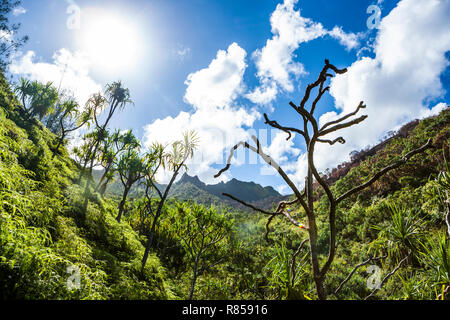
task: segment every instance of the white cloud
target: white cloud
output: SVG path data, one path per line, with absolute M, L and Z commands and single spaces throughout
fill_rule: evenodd
M 353 63 L 345 74 L 333 78 L 330 91 L 335 100 L 337 108 L 341 111 L 339 115 L 346 114 L 355 110 L 362 99 L 368 107 L 359 114 L 367 114 L 369 118 L 360 124 L 339 132 L 348 142 L 343 145 L 317 145 L 315 160 L 320 171 L 346 160 L 350 151 L 374 144 L 388 131 L 396 128 L 408 121 L 435 114 L 444 108 L 448 103 L 439 103 L 430 110 L 430 101 L 442 98 L 445 91 L 440 80 L 440 75 L 450 64 L 445 55 L 450 49 L 450 1 L 428 0 L 402 0 L 381 22 L 374 46 L 375 58 L 364 57 Z M 293 176 L 300 185 L 305 175 L 306 159 L 301 156 L 292 168 Z M 337 117 L 337 113 L 333 111 L 321 116 L 320 123 L 324 123 Z M 330 134 L 328 138 L 335 138 L 338 134 Z
M 329 35 L 334 38 L 338 40 L 341 45 L 345 46 L 347 50 L 350 50 L 355 48 L 359 46 L 359 34 L 349 33 L 345 33 L 342 29 L 341 27 L 335 26 L 332 30 L 328 32 Z
M 247 93 L 246 96 L 248 99 L 254 103 L 259 104 L 261 105 L 266 104 L 274 100 L 278 92 L 278 89 L 276 83 L 267 81 L 266 84 L 260 87 L 255 88 L 253 92 Z
M 292 192 L 287 185 L 280 185 L 276 187 L 277 192 L 278 192 L 282 195 L 287 195 L 292 194 Z
M 13 14 L 14 16 L 18 16 L 22 14 L 24 14 L 28 11 L 26 9 L 20 6 L 13 8 Z
M 201 109 L 205 110 L 213 108 L 222 108 L 228 105 L 242 92 L 243 88 L 242 77 L 247 66 L 245 62 L 246 51 L 234 43 L 229 46 L 228 51 L 219 50 L 216 57 L 207 68 L 198 71 L 194 73 L 189 74 L 185 83 L 187 86 L 185 97 L 185 101 L 193 106 L 197 109 Z
M 267 104 L 274 100 L 281 89 L 289 92 L 293 91 L 292 77 L 296 78 L 306 73 L 303 64 L 292 61 L 295 56 L 294 52 L 299 48 L 300 44 L 328 35 L 336 39 L 349 50 L 355 48 L 359 45 L 358 36 L 352 33 L 345 33 L 341 27 L 336 27 L 329 31 L 321 24 L 302 16 L 300 10 L 295 10 L 294 6 L 297 4 L 298 0 L 285 0 L 283 4 L 278 4 L 270 19 L 272 29 L 273 37 L 267 41 L 265 46 L 261 49 L 256 50 L 253 55 L 258 72 L 257 75 L 260 80 L 260 86 L 245 96 L 251 101 L 258 104 Z
M 430 109 L 426 108 L 423 108 L 418 116 L 419 119 L 421 119 L 437 115 L 443 110 L 448 107 L 448 104 L 442 102 L 440 103 L 439 103 Z
M 266 143 L 265 139 L 261 140 L 261 134 L 264 130 L 260 130 L 260 134 L 259 136 L 261 145 L 263 146 L 263 151 L 276 161 L 282 168 L 291 171 L 292 163 L 289 162 L 290 157 L 295 157 L 300 156 L 301 150 L 295 147 L 294 142 L 295 134 L 292 134 L 292 137 L 288 140 L 285 139 L 289 136 L 284 132 L 276 130 L 270 130 L 271 134 L 271 138 L 270 145 L 266 147 Z M 263 160 L 263 165 L 260 169 L 260 175 L 278 175 L 277 171 L 273 167 L 265 164 Z
M 54 86 L 69 95 L 73 96 L 81 106 L 85 106 L 86 102 L 93 93 L 97 93 L 102 91 L 102 86 L 90 77 L 89 72 L 89 63 L 85 56 L 78 52 L 74 54 L 70 51 L 63 48 L 54 53 L 52 58 L 53 62 L 45 62 L 37 61 L 36 55 L 33 51 L 29 51 L 25 54 L 20 54 L 14 58 L 9 68 L 10 72 L 15 75 L 44 83 L 52 82 Z M 71 151 L 73 147 L 82 145 L 82 136 L 85 128 L 80 129 L 71 133 L 68 148 Z
M 230 148 L 241 139 L 247 139 L 249 136 L 244 127 L 250 127 L 260 115 L 254 110 L 248 111 L 241 107 L 235 105 L 235 100 L 243 91 L 243 75 L 247 66 L 245 62 L 246 52 L 234 42 L 226 50 L 219 50 L 215 59 L 205 68 L 190 74 L 185 82 L 187 87 L 184 99 L 188 103 L 192 105 L 194 109 L 193 113 L 181 112 L 175 117 L 169 117 L 157 120 L 145 127 L 144 141 L 146 145 L 154 141 L 169 143 L 181 138 L 180 133 L 187 130 L 195 130 L 200 138 L 200 144 L 194 158 L 188 165 L 190 174 L 194 174 L 207 183 L 217 183 L 219 179 L 214 179 L 213 175 L 218 172 L 210 166 L 215 163 L 224 164 L 223 152 Z M 162 172 L 159 178 L 162 182 L 167 182 L 168 174 Z M 227 180 L 229 176 L 223 175 L 221 180 Z
M 264 152 L 269 155 L 280 165 L 287 162 L 289 156 L 298 156 L 301 150 L 294 147 L 294 142 L 295 134 L 292 135 L 291 139 L 285 141 L 288 136 L 285 132 L 279 131 L 271 130 L 272 133 L 275 133 L 271 140 L 270 145 L 266 148 L 264 148 Z
M 42 82 L 53 82 L 54 86 L 59 87 L 61 83 L 61 89 L 71 92 L 80 104 L 83 106 L 91 94 L 102 91 L 102 86 L 92 79 L 89 74 L 89 64 L 84 56 L 79 53 L 73 53 L 66 49 L 61 49 L 52 56 L 52 63 L 36 61 L 36 55 L 33 51 L 29 51 L 25 54 L 15 57 L 8 70 L 13 74 Z

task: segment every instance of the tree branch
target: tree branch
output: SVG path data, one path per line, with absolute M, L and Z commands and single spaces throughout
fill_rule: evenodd
M 265 238 L 267 242 L 270 242 L 269 237 L 268 238 L 270 230 L 269 228 L 270 224 L 274 218 L 279 214 L 277 213 L 273 213 L 268 219 L 266 225 L 266 229 Z
M 246 142 L 241 141 L 233 147 L 231 148 L 229 156 L 227 160 L 226 166 L 217 173 L 214 177 L 216 178 L 220 176 L 221 174 L 229 169 L 231 165 L 231 160 L 234 154 L 234 152 L 240 145 L 260 155 L 267 164 L 271 166 L 276 170 L 277 170 L 280 175 L 283 179 L 289 186 L 294 193 L 297 199 L 298 199 L 305 210 L 306 213 L 309 214 L 309 209 L 302 197 L 302 195 L 298 189 L 292 181 L 278 164 L 278 163 L 269 156 L 262 151 L 259 141 L 256 136 L 252 136 L 252 139 L 257 143 L 257 148 L 250 145 Z
M 292 137 L 291 131 L 296 132 L 304 136 L 305 134 L 304 132 L 296 128 L 289 127 L 285 127 L 278 124 L 277 121 L 270 121 L 266 113 L 264 113 L 265 123 L 266 124 L 268 124 L 273 127 L 283 131 L 287 133 L 288 135 L 289 136 L 285 139 L 288 140 Z
M 319 92 L 315 100 L 313 101 L 312 106 L 310 112 L 312 114 L 314 113 L 316 105 L 321 98 L 324 93 L 329 90 L 330 87 L 328 86 L 324 89 L 322 89 L 323 85 L 323 81 L 320 85 Z
M 291 263 L 291 271 L 292 277 L 291 282 L 291 286 L 294 286 L 294 284 L 296 276 L 296 271 L 297 271 L 295 267 L 296 258 L 300 252 L 305 243 L 310 240 L 307 238 L 300 243 L 300 244 L 296 251 L 293 255 Z
M 336 120 L 328 122 L 329 123 L 323 124 L 325 125 L 321 128 L 321 132 L 322 131 L 329 126 L 336 124 L 345 120 L 354 115 L 358 113 L 360 109 L 366 108 L 366 104 L 365 106 L 362 100 L 354 112 L 348 114 Z
M 366 182 L 348 191 L 336 199 L 337 204 L 343 200 L 365 188 L 372 184 L 385 174 L 390 171 L 397 168 L 408 161 L 411 157 L 417 154 L 422 152 L 427 149 L 432 147 L 431 139 L 429 139 L 426 144 L 420 147 L 409 152 L 400 160 L 384 168 L 378 172 L 370 179 Z
M 280 210 L 283 210 L 287 205 L 291 205 L 294 204 L 299 201 L 297 198 L 291 201 L 281 201 L 279 202 L 277 207 L 276 212 L 280 212 Z M 302 196 L 304 196 L 303 194 Z
M 406 261 L 409 256 L 409 254 L 405 257 L 404 257 L 394 269 L 394 270 L 385 276 L 385 277 L 377 288 L 374 289 L 371 294 L 366 297 L 365 300 L 367 300 L 370 298 L 380 290 L 382 286 L 386 283 L 389 278 L 396 273 L 403 263 L 405 261 Z
M 360 117 L 348 122 L 340 124 L 338 124 L 326 130 L 321 129 L 318 134 L 317 137 L 323 136 L 336 131 L 342 129 L 358 124 L 363 121 L 369 116 L 366 115 L 364 115 Z
M 301 102 L 300 103 L 300 109 L 304 109 L 304 107 L 310 96 L 311 90 L 319 85 L 324 83 L 325 82 L 327 77 L 331 77 L 334 76 L 328 73 L 327 74 L 328 69 L 332 69 L 335 73 L 340 74 L 347 72 L 346 68 L 342 69 L 338 69 L 333 65 L 329 63 L 329 60 L 325 59 L 325 65 L 319 75 L 318 79 L 313 83 L 308 85 L 306 89 L 305 94 Z M 311 114 L 313 113 L 312 111 Z
M 290 104 L 290 106 L 294 108 L 297 112 L 305 118 L 311 123 L 313 127 L 314 133 L 317 133 L 318 131 L 318 127 L 317 122 L 314 118 L 310 113 L 300 106 L 296 106 L 292 101 L 288 103 Z
M 262 209 L 258 208 L 239 199 L 227 193 L 222 193 L 222 195 L 223 195 L 230 198 L 235 201 L 241 203 L 241 204 L 254 210 L 262 213 L 268 215 L 281 214 L 276 212 L 275 213 L 266 211 Z
M 256 207 L 227 193 L 223 193 L 221 194 L 232 199 L 256 211 L 260 212 L 264 214 L 273 216 L 280 215 L 284 215 L 293 225 L 298 226 L 301 224 L 295 220 L 290 214 L 283 211 L 279 212 L 269 212 L 265 210 Z M 305 229 L 307 229 L 306 226 Z
M 359 268 L 373 261 L 375 261 L 383 259 L 387 257 L 387 255 L 379 257 L 372 257 L 365 261 L 355 266 L 354 268 L 347 277 L 343 280 L 335 291 L 334 294 L 337 294 L 342 288 L 344 284 L 348 282 L 357 270 Z
M 316 139 L 317 142 L 323 143 L 327 143 L 331 145 L 333 145 L 337 142 L 342 143 L 340 144 L 345 144 L 346 141 L 345 140 L 343 137 L 339 137 L 333 140 Z

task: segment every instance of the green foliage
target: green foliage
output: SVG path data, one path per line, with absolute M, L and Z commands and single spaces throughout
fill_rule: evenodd
M 410 253 L 410 252 L 417 253 L 419 249 L 419 245 L 418 242 L 422 234 L 424 228 L 421 220 L 417 213 L 415 213 L 411 210 L 407 210 L 403 208 L 400 208 L 394 204 L 389 204 L 388 206 L 391 216 L 391 222 L 386 226 L 377 226 L 374 228 L 380 231 L 379 236 L 386 245 L 389 256 L 396 258 L 402 258 Z
M 193 298 L 197 278 L 201 272 L 219 263 L 221 260 L 205 263 L 213 251 L 216 251 L 215 256 L 217 256 L 217 251 L 220 251 L 222 243 L 226 240 L 225 238 L 231 229 L 232 219 L 216 212 L 214 208 L 207 209 L 197 204 L 193 203 L 188 207 L 184 204 L 177 205 L 178 217 L 176 227 L 176 233 L 181 241 L 182 246 L 186 251 L 193 265 L 193 273 L 189 296 L 189 300 Z
M 199 202 L 209 203 L 213 200 L 220 204 L 215 208 L 204 207 L 191 201 L 181 202 L 175 199 L 166 199 L 155 222 L 155 214 L 160 202 L 156 195 L 155 173 L 162 167 L 177 173 L 192 154 L 199 141 L 194 133 L 187 132 L 181 140 L 168 147 L 155 143 L 143 156 L 135 150 L 140 144 L 131 132 L 109 132 L 107 124 L 114 112 L 131 102 L 129 92 L 119 81 L 106 87 L 105 96 L 99 94 L 92 96 L 88 104 L 89 114 L 94 117 L 95 128 L 84 137 L 84 145 L 76 150 L 78 167 L 62 146 L 53 158 L 57 137 L 22 107 L 4 78 L 0 77 L 0 294 L 2 299 L 186 299 L 192 288 L 196 299 L 306 299 L 315 297 L 307 246 L 296 255 L 297 248 L 306 233 L 282 219 L 275 219 L 271 225 L 270 242 L 265 241 L 266 216 L 230 208 L 212 192 L 208 192 L 193 180 L 173 190 Z M 395 269 L 400 259 L 408 256 L 407 260 L 375 296 L 379 299 L 435 299 L 450 283 L 450 249 L 445 218 L 448 205 L 449 173 L 447 164 L 450 112 L 445 109 L 439 116 L 424 120 L 405 138 L 393 138 L 382 150 L 353 169 L 333 186 L 333 193 L 341 194 L 370 177 L 373 173 L 430 138 L 437 146 L 392 172 L 357 197 L 344 201 L 337 210 L 338 245 L 336 258 L 327 277 L 326 287 L 331 298 L 362 299 L 372 291 L 367 288 L 367 266 L 359 268 L 337 296 L 330 295 L 353 269 L 355 265 L 374 255 L 389 255 L 375 264 L 381 266 L 383 276 Z M 121 198 L 98 193 L 98 188 L 86 184 L 88 177 L 80 175 L 80 168 L 89 168 L 90 161 L 101 164 L 108 171 L 102 182 L 112 180 L 119 171 L 125 180 L 135 180 L 139 172 L 144 172 L 143 189 L 125 196 L 123 222 L 115 220 Z M 33 105 L 32 84 L 24 80 L 17 90 L 19 99 L 39 117 L 55 106 L 50 88 L 42 85 Z M 323 263 L 329 245 L 327 207 L 327 199 L 316 192 L 319 260 Z M 142 258 L 154 223 L 154 238 L 145 268 L 141 270 Z M 75 105 L 67 105 L 68 116 L 78 124 L 84 119 Z M 291 212 L 295 219 L 304 220 L 304 212 L 294 205 Z M 74 274 L 80 275 L 80 288 L 67 285 Z M 105 123 L 98 123 L 96 116 L 102 109 L 106 118 Z M 241 188 L 246 195 L 255 187 L 249 185 Z M 257 191 L 268 197 L 273 191 L 265 189 Z
M 277 292 L 277 298 L 298 299 L 305 299 L 302 286 L 305 285 L 305 281 L 304 277 L 308 276 L 306 271 L 304 270 L 308 256 L 308 252 L 302 254 L 299 261 L 292 260 L 294 257 L 286 247 L 284 239 L 280 244 L 275 244 L 276 256 L 269 261 L 267 266 L 271 271 L 269 278 L 270 287 Z M 292 265 L 293 261 L 295 265 Z
M 37 81 L 31 82 L 27 80 L 22 78 L 19 84 L 15 88 L 15 92 L 19 95 L 24 107 L 30 111 L 31 116 L 38 116 L 40 120 L 46 115 L 53 112 L 55 105 L 59 99 L 59 95 L 57 90 L 50 81 L 45 85 Z
M 18 24 L 16 23 L 12 24 L 9 20 L 11 12 L 18 6 L 20 5 L 21 1 L 19 0 L 2 0 L 0 3 L 0 29 L 3 33 L 2 38 L 0 42 L 0 69 L 5 70 L 11 61 L 11 57 L 17 50 L 19 48 L 29 40 L 29 36 L 24 36 L 20 38 L 17 37 L 17 34 L 20 27 L 20 23 Z
M 78 173 L 73 161 L 64 153 L 58 157 L 52 158 L 51 146 L 55 136 L 33 119 L 26 119 L 6 84 L 1 77 L 0 96 L 0 191 L 0 290 L 2 299 L 159 299 L 174 298 L 166 281 L 165 271 L 157 257 L 152 253 L 146 267 L 142 273 L 139 267 L 144 248 L 137 234 L 126 224 L 119 224 L 114 218 L 117 206 L 112 200 L 103 201 L 96 197 L 89 205 L 85 219 L 80 219 L 83 200 L 83 189 L 73 182 Z M 79 274 L 79 287 L 70 286 L 72 276 Z
M 431 237 L 427 237 L 426 241 L 423 245 L 422 259 L 425 263 L 432 271 L 434 283 L 440 285 L 444 284 L 448 286 L 450 283 L 450 242 L 445 234 L 440 234 L 437 239 Z

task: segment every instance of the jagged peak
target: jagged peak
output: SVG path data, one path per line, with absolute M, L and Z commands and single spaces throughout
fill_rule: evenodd
M 197 175 L 193 176 L 191 176 L 187 173 L 185 172 L 182 176 L 178 183 L 182 183 L 189 182 L 196 184 L 204 184 L 199 178 Z

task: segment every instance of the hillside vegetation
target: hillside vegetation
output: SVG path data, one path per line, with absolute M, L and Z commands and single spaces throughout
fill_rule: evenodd
M 220 205 L 222 191 L 233 195 L 238 189 L 234 180 L 225 188 L 209 191 L 194 181 L 182 184 L 183 190 L 176 190 L 186 201 L 172 199 L 162 202 L 159 220 L 155 223 L 160 200 L 136 192 L 121 203 L 121 193 L 103 195 L 91 185 L 85 188 L 87 179 L 82 165 L 71 158 L 64 145 L 58 146 L 59 137 L 34 117 L 28 115 L 4 78 L 0 76 L 0 290 L 2 299 L 311 299 L 317 298 L 306 246 L 299 246 L 307 237 L 305 230 L 294 226 L 285 219 L 274 219 L 267 232 L 267 216 L 261 213 L 245 211 Z M 339 195 L 362 182 L 375 171 L 391 163 L 432 138 L 433 147 L 383 177 L 365 191 L 345 200 L 338 209 L 336 225 L 338 230 L 336 257 L 326 281 L 329 299 L 362 299 L 372 294 L 375 299 L 449 299 L 448 288 L 450 284 L 450 246 L 445 217 L 448 207 L 449 173 L 446 160 L 450 159 L 448 151 L 450 112 L 448 108 L 438 116 L 422 120 L 407 135 L 393 137 L 375 153 L 366 157 L 336 180 L 331 190 Z M 327 198 L 318 192 L 315 196 L 319 229 L 318 246 L 321 261 L 325 260 L 329 242 L 327 228 Z M 383 285 L 376 293 L 367 284 L 369 265 L 378 266 Z M 291 205 L 290 211 L 296 220 L 305 221 L 305 214 L 298 205 Z M 150 242 L 149 257 L 143 269 L 141 261 Z M 263 196 L 254 202 L 277 194 L 265 188 Z M 374 257 L 379 257 L 356 269 L 357 265 Z M 209 201 L 217 207 L 203 206 Z M 117 217 L 122 207 L 124 218 Z M 111 164 L 103 158 L 106 167 Z
M 56 137 L 36 119 L 27 120 L 3 76 L 0 80 L 0 266 L 0 291 L 3 299 L 123 299 L 127 298 L 144 299 L 165 299 L 173 297 L 168 285 L 164 269 L 155 255 L 151 256 L 144 273 L 140 273 L 140 262 L 144 249 L 138 236 L 127 223 L 118 223 L 113 217 L 116 207 L 110 200 L 97 198 L 90 202 L 86 217 L 80 218 L 84 191 L 74 182 L 79 170 L 66 151 L 62 155 L 51 159 Z M 81 278 L 80 289 L 66 285 L 68 278 L 78 272 Z

